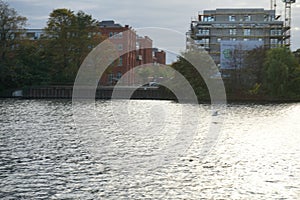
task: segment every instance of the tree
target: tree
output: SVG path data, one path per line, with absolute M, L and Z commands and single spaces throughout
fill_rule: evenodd
M 87 55 L 91 49 L 101 42 L 101 38 L 99 34 L 96 34 L 96 26 L 97 22 L 90 16 L 81 11 L 76 14 L 72 11 L 67 9 L 55 9 L 50 15 L 50 17 L 47 23 L 46 32 L 48 36 L 49 44 L 47 47 L 48 51 L 48 55 L 52 58 L 53 66 L 52 72 L 53 82 L 63 83 L 64 82 L 73 82 L 75 78 L 77 71 L 81 64 L 84 59 Z
M 18 15 L 16 9 L 10 8 L 8 4 L 1 0 L 0 1 L 0 90 L 9 87 L 14 87 L 16 86 L 14 78 L 15 78 L 15 74 L 16 66 L 14 66 L 15 62 L 14 55 L 15 57 L 15 50 L 17 45 L 17 41 L 18 36 L 22 33 L 22 30 L 26 24 L 27 19 L 25 17 Z
M 97 25 L 98 21 L 94 19 L 92 19 L 92 16 L 87 14 L 82 11 L 80 11 L 76 14 L 74 26 L 76 32 L 75 37 L 71 38 L 73 39 L 72 43 L 74 47 L 75 51 L 74 52 L 74 60 L 76 67 L 76 72 L 83 61 L 88 54 L 91 50 L 93 48 L 101 42 L 101 41 L 105 39 L 99 34 Z
M 20 73 L 16 74 L 18 75 L 18 81 L 20 86 L 28 86 L 37 85 L 48 84 L 50 80 L 49 71 L 51 68 L 51 64 L 47 60 L 47 58 L 45 54 L 45 50 L 43 47 L 44 40 L 34 40 L 36 41 L 28 40 L 24 40 L 26 39 L 22 40 L 18 49 L 17 50 L 17 66 L 21 69 Z
M 1 0 L 0 1 L 0 52 L 1 60 L 6 59 L 6 55 L 8 51 L 12 49 L 12 47 L 15 43 L 15 41 L 17 37 L 21 32 L 20 32 L 24 27 L 26 25 L 26 21 L 27 21 L 26 17 L 20 16 L 15 9 L 9 7 L 9 5 Z
M 264 64 L 266 56 L 268 49 L 262 46 L 259 47 L 249 51 L 245 57 L 244 63 L 245 67 L 243 71 L 243 73 L 247 75 L 252 81 L 251 80 L 251 84 L 262 84 L 263 80 L 264 72 Z
M 243 48 L 243 45 L 240 43 L 238 43 L 234 45 L 234 50 L 233 48 L 230 52 L 230 56 L 227 64 L 232 68 L 230 71 L 230 78 L 231 76 L 229 87 L 230 90 L 227 91 L 230 91 L 232 93 L 238 94 L 240 92 L 241 88 L 241 73 L 243 66 L 244 68 L 243 64 L 246 52 Z
M 264 65 L 265 74 L 264 85 L 267 90 L 271 96 L 276 97 L 282 97 L 289 98 L 296 94 L 299 87 L 299 64 L 294 56 L 289 49 L 285 48 L 275 48 L 277 49 L 272 49 L 268 51 L 265 64 Z
M 295 54 L 293 55 L 297 58 L 299 65 L 300 63 L 300 49 L 298 49 L 292 53 Z
M 47 23 L 46 32 L 49 38 L 49 43 L 47 47 L 48 52 L 48 56 L 50 56 L 53 61 L 52 72 L 53 82 L 62 82 L 67 79 L 67 74 L 65 73 L 70 66 L 71 56 L 72 45 L 70 40 L 73 35 L 75 31 L 73 25 L 75 20 L 75 16 L 72 10 L 65 9 L 55 9 L 50 15 L 49 19 Z
M 137 67 L 139 68 L 134 72 L 136 77 L 135 76 L 135 81 L 139 83 L 140 82 L 144 83 L 152 81 L 162 83 L 171 79 L 174 77 L 174 72 L 172 69 L 172 68 L 161 65 L 146 64 L 141 67 Z
M 212 75 L 216 72 L 210 71 L 208 69 L 212 64 L 207 58 L 206 54 L 204 52 L 197 50 L 193 50 L 182 53 L 182 56 L 179 56 L 177 61 L 173 63 L 171 67 L 173 67 L 177 72 L 185 77 L 185 78 L 190 84 L 194 90 L 195 93 L 199 99 L 205 99 L 209 98 L 209 94 L 208 89 L 204 80 L 204 77 L 201 76 L 197 70 L 193 65 L 194 64 L 205 66 L 207 66 L 202 68 L 203 70 L 203 75 L 207 77 L 213 76 Z M 182 83 L 173 83 L 177 87 L 181 87 L 180 84 Z M 188 61 L 193 61 L 194 63 L 192 64 Z

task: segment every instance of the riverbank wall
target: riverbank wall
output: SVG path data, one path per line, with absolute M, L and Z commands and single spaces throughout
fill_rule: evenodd
M 163 87 L 145 87 L 135 88 L 128 86 L 118 87 L 118 88 L 111 86 L 101 86 L 103 87 L 98 87 L 96 91 L 93 89 L 82 88 L 82 94 L 79 98 L 91 97 L 91 96 L 95 95 L 95 99 L 111 99 L 113 94 L 113 99 L 138 99 L 161 100 L 167 100 L 178 101 L 175 95 L 167 89 Z M 38 86 L 34 87 L 30 87 L 21 89 L 15 89 L 7 90 L 0 92 L 0 98 L 7 98 L 30 99 L 72 99 L 73 95 L 73 86 Z M 226 99 L 227 103 L 248 103 L 260 104 L 277 103 L 296 103 L 300 102 L 300 98 L 275 98 L 264 96 L 260 96 L 228 95 Z M 198 103 L 206 103 L 211 104 L 209 97 L 204 99 L 198 99 Z M 91 92 L 95 94 L 91 95 Z M 187 99 L 186 102 L 190 102 Z M 134 91 L 131 95 L 129 94 Z
M 113 94 L 113 98 L 120 99 L 147 99 L 170 100 L 177 100 L 174 94 L 164 88 L 158 87 L 143 87 L 135 89 L 135 88 L 129 86 L 119 87 L 107 86 L 97 87 L 96 91 L 89 88 L 82 88 L 82 95 L 78 98 L 85 98 L 84 94 L 90 94 L 90 92 L 95 92 L 95 99 L 111 99 Z M 32 87 L 21 89 L 7 91 L 3 92 L 0 97 L 7 98 L 12 98 L 37 99 L 72 99 L 73 91 L 73 86 L 39 86 L 37 87 Z M 132 95 L 129 94 L 132 92 Z

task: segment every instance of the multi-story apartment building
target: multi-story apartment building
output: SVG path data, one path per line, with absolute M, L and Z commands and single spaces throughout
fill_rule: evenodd
M 227 9 L 205 10 L 198 15 L 198 19 L 191 22 L 191 27 L 187 35 L 187 49 L 196 48 L 204 49 L 209 52 L 209 53 L 217 65 L 221 68 L 231 68 L 225 58 L 228 58 L 228 52 L 238 47 L 242 50 L 249 50 L 263 45 L 267 48 L 272 48 L 280 46 L 284 44 L 285 36 L 284 22 L 279 20 L 279 17 L 275 15 L 275 10 L 268 10 L 257 8 L 253 9 Z
M 139 36 L 137 36 L 137 65 L 141 65 L 146 64 L 153 63 L 153 59 L 152 52 L 153 41 L 147 36 L 143 37 Z
M 166 63 L 166 52 L 162 50 L 158 50 L 157 48 L 153 48 L 153 61 L 154 65 L 158 65 L 160 64 L 165 65 Z
M 124 27 L 119 24 L 117 24 L 113 21 L 103 21 L 99 23 L 99 30 L 104 37 L 109 39 L 116 45 L 120 55 L 118 65 L 112 67 L 108 74 L 106 74 L 101 78 L 100 83 L 102 85 L 112 85 L 121 78 L 121 76 L 128 72 L 130 76 L 126 76 L 127 80 L 123 80 L 123 84 L 129 85 L 135 84 L 134 74 L 134 70 L 132 70 L 134 67 L 146 64 L 151 64 L 156 59 L 153 55 L 153 43 L 152 39 L 147 36 L 142 37 L 136 34 L 135 30 L 130 27 L 126 24 Z M 165 61 L 161 57 L 159 61 Z
M 111 85 L 118 81 L 124 74 L 132 69 L 136 66 L 137 59 L 135 49 L 136 51 L 136 41 L 137 35 L 135 31 L 130 27 L 128 25 L 122 26 L 118 24 L 111 20 L 107 21 L 101 21 L 99 24 L 99 31 L 104 38 L 108 38 L 112 41 L 115 46 L 116 44 L 116 50 L 118 51 L 119 55 L 118 63 L 114 66 L 111 67 L 107 74 L 105 74 L 101 77 L 100 82 L 101 85 Z M 130 85 L 134 83 L 134 75 L 132 74 L 126 77 L 127 79 L 124 84 Z

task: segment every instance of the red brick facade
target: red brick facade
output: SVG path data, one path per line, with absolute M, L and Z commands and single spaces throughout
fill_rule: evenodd
M 152 48 L 152 40 L 147 36 L 143 37 L 139 37 L 138 35 L 137 42 L 137 49 L 138 47 L 137 54 L 137 65 L 141 65 L 146 64 L 153 63 Z
M 166 52 L 164 51 L 154 51 L 154 62 L 160 64 L 166 65 Z
M 101 78 L 100 81 L 100 85 L 114 85 L 121 77 L 123 75 L 130 70 L 136 65 L 136 51 L 135 53 L 136 45 L 136 39 L 137 35 L 133 29 L 127 25 L 123 26 L 114 23 L 114 21 L 104 21 L 99 24 L 100 27 L 99 30 L 104 38 L 109 38 L 112 43 L 116 45 L 116 49 L 120 55 L 119 60 L 117 60 Z M 130 85 L 134 84 L 134 80 L 133 76 L 128 76 L 126 81 L 125 79 L 125 84 Z
M 148 36 L 142 37 L 138 36 L 134 30 L 130 27 L 128 25 L 122 26 L 119 24 L 117 24 L 113 21 L 103 21 L 99 23 L 99 31 L 105 39 L 109 38 L 112 43 L 116 45 L 116 49 L 120 55 L 118 60 L 114 63 L 100 79 L 100 85 L 113 85 L 126 73 L 131 70 L 130 75 L 126 76 L 126 80 L 123 79 L 123 84 L 128 85 L 132 85 L 135 83 L 133 71 L 132 69 L 137 66 L 145 64 L 154 63 L 154 59 L 158 63 L 165 64 L 165 52 L 156 52 L 153 58 L 153 53 L 152 40 Z

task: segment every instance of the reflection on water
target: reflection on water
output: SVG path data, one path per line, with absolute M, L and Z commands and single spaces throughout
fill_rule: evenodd
M 221 114 L 225 115 L 225 123 L 217 145 L 203 161 L 198 154 L 202 143 L 203 133 L 207 131 L 211 113 L 208 105 L 193 106 L 200 112 L 200 122 L 198 134 L 193 138 L 193 142 L 189 149 L 185 152 L 174 162 L 149 170 L 143 170 L 142 166 L 124 169 L 122 163 L 126 157 L 132 155 L 144 157 L 156 152 L 174 136 L 182 119 L 180 115 L 182 105 L 166 101 L 131 101 L 132 109 L 128 111 L 135 123 L 127 125 L 132 126 L 139 124 L 134 132 L 126 132 L 126 121 L 117 123 L 115 118 L 110 109 L 110 101 L 96 101 L 97 118 L 99 124 L 91 124 L 80 131 L 76 131 L 72 113 L 72 103 L 68 101 L 42 100 L 0 100 L 0 199 L 7 199 L 148 199 L 300 199 L 300 104 L 258 105 L 229 105 L 226 112 Z M 165 121 L 151 119 L 151 115 L 147 114 L 154 105 L 170 110 L 161 118 Z M 156 125 L 152 135 L 139 134 L 147 129 L 139 129 L 141 124 L 145 127 L 152 127 L 153 123 Z M 161 112 L 156 106 L 153 112 Z

